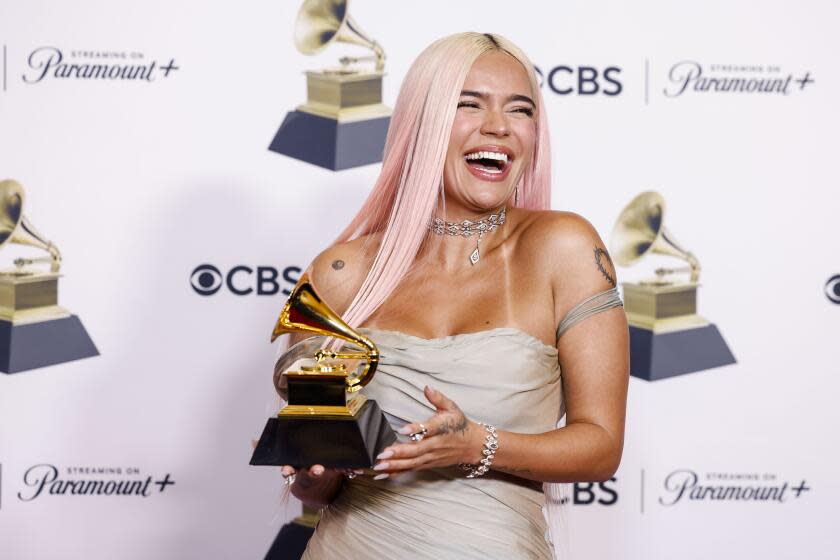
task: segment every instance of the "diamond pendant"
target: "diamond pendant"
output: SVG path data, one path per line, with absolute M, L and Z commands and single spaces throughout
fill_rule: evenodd
M 480 259 L 480 255 L 478 247 L 476 247 L 476 249 L 471 253 L 469 258 L 471 265 L 475 265 L 479 260 Z

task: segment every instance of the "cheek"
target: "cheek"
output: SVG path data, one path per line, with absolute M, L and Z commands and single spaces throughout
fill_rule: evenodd
M 517 123 L 515 127 L 517 135 L 518 136 L 523 157 L 521 161 L 526 164 L 530 162 L 536 143 L 536 122 L 528 120 L 527 122 Z
M 456 117 L 451 130 L 449 144 L 446 156 L 445 166 L 444 170 L 445 174 L 455 172 L 462 161 L 462 154 L 473 127 L 467 118 L 459 117 L 456 113 Z
M 448 152 L 460 154 L 474 127 L 471 123 L 469 119 L 456 113 L 456 116 L 451 129 Z

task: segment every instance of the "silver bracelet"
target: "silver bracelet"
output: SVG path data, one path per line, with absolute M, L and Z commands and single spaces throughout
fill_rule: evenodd
M 460 464 L 460 467 L 467 472 L 466 478 L 476 478 L 482 476 L 489 470 L 498 447 L 498 435 L 494 426 L 479 422 L 486 430 L 486 434 L 482 452 L 483 456 L 479 465 L 465 464 Z

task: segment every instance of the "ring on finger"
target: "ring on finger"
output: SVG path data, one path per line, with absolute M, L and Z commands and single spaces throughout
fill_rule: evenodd
M 295 482 L 296 475 L 297 474 L 293 473 L 289 475 L 284 475 L 284 481 L 285 485 L 290 486 Z
M 409 439 L 414 442 L 419 442 L 423 440 L 428 433 L 428 431 L 424 424 L 420 423 L 420 430 L 409 435 Z

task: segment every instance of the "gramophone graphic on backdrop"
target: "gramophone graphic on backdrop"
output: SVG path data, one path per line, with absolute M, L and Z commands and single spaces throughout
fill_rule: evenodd
M 630 266 L 650 254 L 668 255 L 687 261 L 688 267 L 656 269 L 656 279 L 636 283 L 623 282 L 625 310 L 630 328 L 631 375 L 650 381 L 661 379 L 735 363 L 735 359 L 716 326 L 697 314 L 697 290 L 699 286 L 700 263 L 694 255 L 680 246 L 664 225 L 665 201 L 660 194 L 652 191 L 639 194 L 622 211 L 612 232 L 610 250 L 616 263 L 622 266 Z M 688 280 L 673 280 L 673 274 L 689 274 Z
M 14 267 L 0 270 L 0 372 L 13 373 L 98 355 L 98 351 L 78 317 L 58 305 L 58 284 L 61 256 L 56 246 L 35 230 L 23 212 L 25 196 L 22 186 L 14 180 L 0 181 L 0 251 L 14 243 L 38 248 L 47 252 L 49 256 L 15 259 Z M 47 263 L 49 270 L 32 266 Z
M 334 171 L 356 167 L 381 161 L 391 112 L 390 108 L 382 103 L 382 78 L 384 74 L 385 55 L 381 46 L 365 34 L 349 14 L 348 8 L 349 0 L 306 0 L 299 11 L 295 26 L 295 45 L 301 53 L 309 55 L 319 53 L 332 43 L 341 42 L 364 46 L 373 52 L 372 56 L 341 58 L 339 68 L 306 72 L 307 84 L 307 102 L 287 114 L 269 147 L 272 151 Z M 374 63 L 373 69 L 359 67 L 362 62 Z

